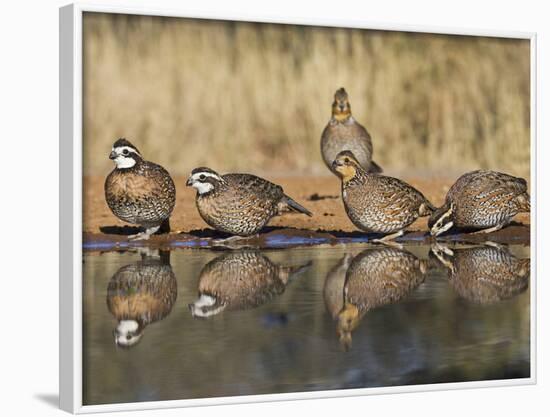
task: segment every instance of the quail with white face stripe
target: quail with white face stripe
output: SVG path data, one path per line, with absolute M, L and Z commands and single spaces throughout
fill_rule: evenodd
M 288 209 L 311 216 L 309 211 L 284 193 L 282 187 L 254 175 L 235 173 L 221 175 L 209 168 L 201 167 L 193 170 L 187 181 L 186 185 L 197 189 L 196 202 L 197 208 L 204 221 L 216 230 L 238 236 L 249 236 L 257 234 L 273 217 Z
M 512 298 L 525 291 L 528 287 L 530 272 L 530 258 L 519 258 L 514 255 L 505 247 L 488 241 L 484 246 L 479 246 L 463 248 L 450 248 L 437 242 L 431 246 L 430 257 L 437 259 L 445 269 L 451 286 L 462 298 L 478 304 L 489 304 Z
M 129 348 L 136 345 L 142 338 L 146 327 L 151 324 L 162 320 L 169 315 L 177 298 L 177 280 L 170 264 L 170 251 L 157 251 L 158 255 L 142 255 L 140 261 L 121 267 L 112 277 L 107 288 L 107 308 L 117 320 L 117 324 L 113 332 L 116 345 L 125 348 Z
M 291 280 L 309 268 L 311 263 L 293 266 L 280 265 L 275 263 L 258 251 L 232 251 L 214 259 L 204 266 L 199 276 L 199 295 L 196 301 L 188 305 L 193 317 L 206 318 L 216 315 L 226 310 L 243 310 L 257 307 L 271 300 L 284 292 L 287 285 Z
M 143 159 L 139 150 L 126 139 L 119 139 L 114 143 L 109 158 L 115 162 L 115 168 L 106 179 L 105 186 L 105 197 L 108 205 L 114 214 L 120 219 L 129 223 L 138 225 L 145 230 L 129 238 L 139 240 L 146 240 L 162 226 L 169 230 L 169 218 L 175 205 L 176 194 L 174 182 L 167 171 L 159 165 Z
M 517 213 L 530 211 L 530 197 L 527 191 L 527 184 L 525 180 L 500 172 L 485 170 L 476 170 L 462 175 L 452 186 L 447 193 L 444 204 L 431 215 L 428 224 L 432 235 L 438 236 L 452 228 L 468 230 L 474 230 L 484 233 L 493 232 L 507 225 Z

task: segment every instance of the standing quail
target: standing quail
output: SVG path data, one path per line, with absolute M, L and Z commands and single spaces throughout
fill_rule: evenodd
M 176 193 L 174 183 L 168 172 L 161 166 L 143 159 L 137 148 L 125 139 L 119 139 L 114 144 L 109 157 L 115 162 L 115 169 L 107 176 L 105 184 L 105 196 L 108 206 L 119 219 L 132 224 L 136 224 L 146 230 L 130 237 L 130 239 L 141 240 L 148 240 L 150 235 L 158 231 L 164 224 L 169 229 L 169 218 L 175 205 Z
M 428 261 L 419 259 L 408 251 L 389 247 L 368 249 L 363 251 L 350 261 L 346 256 L 340 262 L 327 276 L 324 289 L 325 303 L 331 314 L 337 322 L 337 332 L 344 348 L 348 349 L 351 345 L 353 331 L 367 312 L 375 308 L 402 300 L 424 281 L 428 266 Z M 342 278 L 343 269 L 348 265 L 344 281 Z
M 197 209 L 205 222 L 216 230 L 238 236 L 249 236 L 257 234 L 269 222 L 271 218 L 285 210 L 290 209 L 311 216 L 310 212 L 284 193 L 282 187 L 254 175 L 234 173 L 221 175 L 208 168 L 202 167 L 193 170 L 185 185 L 197 188 L 196 203 Z
M 343 151 L 338 154 L 333 163 L 333 167 L 342 180 L 342 197 L 348 216 L 355 226 L 367 232 L 388 234 L 378 241 L 383 242 L 393 239 L 404 234 L 403 230 L 415 221 L 418 217 L 430 215 L 434 209 L 433 205 L 417 190 L 401 180 L 391 177 L 367 173 L 361 166 L 351 151 Z
M 258 307 L 284 292 L 286 286 L 291 278 L 305 270 L 310 264 L 294 267 L 279 266 L 257 251 L 245 251 L 243 252 L 232 252 L 218 257 L 206 264 L 200 273 L 199 284 L 199 298 L 189 306 L 191 313 L 194 317 L 206 318 L 220 313 L 225 310 L 241 310 Z
M 431 252 L 447 269 L 450 284 L 461 297 L 470 301 L 481 304 L 487 304 L 511 298 L 527 290 L 530 273 L 530 259 L 518 259 L 504 247 L 491 245 L 457 249 L 452 249 L 438 243 L 432 246 Z
M 335 92 L 334 99 L 332 106 L 332 117 L 322 133 L 321 140 L 321 151 L 324 162 L 333 173 L 337 174 L 332 166 L 332 162 L 341 151 L 348 150 L 354 154 L 360 165 L 366 172 L 379 173 L 383 170 L 372 160 L 373 148 L 371 138 L 366 129 L 354 119 L 351 113 L 351 107 L 348 99 L 348 95 L 344 88 L 341 88 Z
M 527 189 L 527 182 L 523 179 L 499 172 L 484 170 L 477 170 L 462 175 L 449 190 L 446 196 L 444 205 L 435 211 L 431 216 L 428 223 L 432 235 L 437 236 L 454 227 L 462 229 L 477 230 L 486 233 L 496 231 L 507 225 L 516 214 L 530 211 L 530 199 Z
M 151 256 L 143 257 L 141 261 L 127 265 L 119 269 L 110 280 L 107 290 L 107 305 L 109 310 L 118 321 L 114 334 L 116 345 L 123 347 L 132 347 L 142 339 L 144 329 L 150 324 L 164 319 L 171 311 L 177 297 L 177 281 L 171 267 L 169 259 L 170 252 L 161 251 L 159 256 Z

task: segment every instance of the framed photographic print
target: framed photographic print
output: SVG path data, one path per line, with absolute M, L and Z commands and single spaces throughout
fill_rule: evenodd
M 535 33 L 508 33 L 297 19 L 291 16 L 275 20 L 74 4 L 60 9 L 60 400 L 62 409 L 77 413 L 346 396 L 535 383 L 535 276 L 531 256 L 535 251 Z

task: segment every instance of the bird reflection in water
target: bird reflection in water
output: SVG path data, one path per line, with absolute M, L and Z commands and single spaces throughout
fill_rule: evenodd
M 108 284 L 107 295 L 107 305 L 109 310 L 118 322 L 114 332 L 116 346 L 127 348 L 134 346 L 141 340 L 145 328 L 150 324 L 164 319 L 171 311 L 177 297 L 177 281 L 170 264 L 170 251 L 152 251 L 148 249 L 141 253 L 142 260 L 120 268 L 113 276 Z
M 243 310 L 256 307 L 265 303 L 284 292 L 287 285 L 294 277 L 308 268 L 312 262 L 298 266 L 283 266 L 275 264 L 267 257 L 256 251 L 245 251 L 241 252 L 233 252 L 219 256 L 204 266 L 199 277 L 198 299 L 193 303 L 189 305 L 190 310 L 193 317 L 205 318 L 216 315 L 225 310 Z
M 483 304 L 488 304 L 515 297 L 527 289 L 530 273 L 530 259 L 520 259 L 511 254 L 507 248 L 497 244 L 489 243 L 485 245 L 467 248 L 450 248 L 438 242 L 432 246 L 430 255 L 434 257 L 446 268 L 450 284 L 461 297 L 472 302 Z
M 336 266 L 329 271 L 325 281 L 324 292 L 325 304 L 327 309 L 336 321 L 337 332 L 342 347 L 346 350 L 351 349 L 352 339 L 352 333 L 369 310 L 388 304 L 397 302 L 403 299 L 424 281 L 428 266 L 428 261 L 419 259 L 408 251 L 391 247 L 367 249 L 353 258 L 349 255 L 345 255 Z

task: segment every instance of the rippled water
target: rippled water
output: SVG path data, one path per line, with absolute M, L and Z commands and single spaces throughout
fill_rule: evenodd
M 414 246 L 403 250 L 366 245 L 354 247 L 222 252 L 203 249 L 184 249 L 167 252 L 86 253 L 84 261 L 84 404 L 95 404 L 179 399 L 463 381 L 530 377 L 529 247 L 433 247 Z

